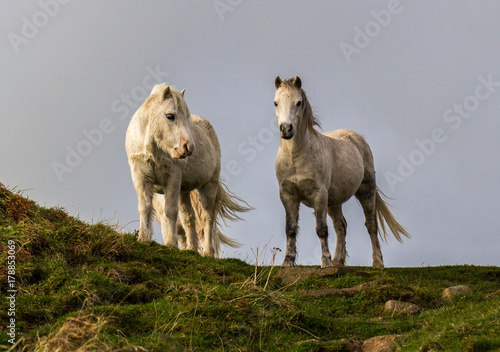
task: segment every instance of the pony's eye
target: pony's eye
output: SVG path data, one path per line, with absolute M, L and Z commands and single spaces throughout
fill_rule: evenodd
M 274 100 L 274 104 L 277 108 L 278 104 L 276 101 L 275 102 Z
M 175 119 L 175 115 L 173 114 L 165 114 L 166 118 L 171 121 L 174 121 Z
M 300 107 L 302 102 L 303 101 L 298 101 L 296 104 L 297 107 Z

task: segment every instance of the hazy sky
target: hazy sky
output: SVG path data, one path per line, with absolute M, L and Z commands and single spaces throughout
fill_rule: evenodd
M 408 266 L 456 264 L 500 265 L 499 213 L 500 51 L 500 2 L 455 0 L 443 1 L 283 1 L 215 0 L 193 1 L 94 1 L 42 0 L 29 2 L 5 1 L 0 5 L 0 124 L 0 182 L 17 188 L 42 205 L 59 206 L 87 221 L 117 223 L 130 231 L 139 227 L 135 194 L 123 145 L 128 121 L 155 83 L 164 82 L 186 91 L 185 98 L 192 112 L 211 120 L 221 141 L 223 174 L 230 189 L 256 208 L 223 232 L 244 244 L 240 249 L 226 249 L 225 255 L 252 261 L 257 248 L 269 259 L 271 247 L 285 248 L 284 215 L 273 165 L 280 141 L 274 121 L 274 77 L 299 76 L 325 131 L 347 127 L 365 136 L 374 153 L 378 185 L 391 199 L 393 213 L 414 237 L 401 245 L 394 239 L 382 246 L 386 266 Z M 360 206 L 352 199 L 343 208 L 348 223 L 347 246 L 350 265 L 371 265 L 371 247 Z M 320 249 L 311 210 L 301 206 L 298 264 L 320 264 Z M 335 236 L 330 222 L 330 249 L 334 250 Z M 154 237 L 162 243 L 158 226 Z M 281 263 L 284 251 L 276 259 Z

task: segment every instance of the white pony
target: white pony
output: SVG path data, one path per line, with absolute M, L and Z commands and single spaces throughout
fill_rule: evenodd
M 299 207 L 300 202 L 314 209 L 316 220 L 316 231 L 322 247 L 322 267 L 339 266 L 345 265 L 346 255 L 345 241 L 347 224 L 342 212 L 342 204 L 354 195 L 359 200 L 365 215 L 367 229 L 371 239 L 373 252 L 372 256 L 374 268 L 384 268 L 383 259 L 378 238 L 378 224 L 382 228 L 381 235 L 386 240 L 385 221 L 398 241 L 402 242 L 400 234 L 410 237 L 408 233 L 394 218 L 376 185 L 373 158 L 370 148 L 364 138 L 353 131 L 342 129 L 321 134 L 313 128 L 320 123 L 314 116 L 311 106 L 301 85 L 300 77 L 291 78 L 283 81 L 278 76 L 275 80 L 276 91 L 275 96 L 276 116 L 281 136 L 280 145 L 276 160 L 276 171 L 280 192 L 280 197 L 286 212 L 286 227 L 287 245 L 283 267 L 294 266 L 296 255 L 296 239 L 298 228 Z M 328 247 L 327 213 L 332 218 L 337 237 L 337 242 L 333 262 Z
M 197 115 L 191 115 L 184 99 L 184 90 L 180 92 L 164 84 L 159 84 L 154 87 L 150 95 L 133 116 L 127 129 L 125 145 L 133 183 L 138 196 L 138 210 L 140 218 L 139 241 L 151 242 L 153 234 L 152 221 L 154 215 L 160 224 L 165 245 L 178 248 L 178 241 L 185 248 L 196 251 L 201 250 L 198 238 L 203 239 L 202 252 L 205 256 L 218 256 L 219 241 L 231 246 L 238 245 L 235 241 L 224 236 L 217 227 L 218 219 L 240 220 L 236 213 L 250 209 L 237 203 L 242 200 L 229 192 L 220 180 L 220 163 L 221 157 L 219 141 L 213 127 L 208 121 Z M 181 238 L 178 238 L 178 216 L 180 220 Z M 197 233 L 195 223 L 199 224 Z

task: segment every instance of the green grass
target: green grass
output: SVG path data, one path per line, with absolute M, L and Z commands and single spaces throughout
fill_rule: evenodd
M 391 268 L 380 271 L 369 268 L 357 268 L 359 272 L 300 281 L 292 285 L 283 285 L 273 274 L 276 268 L 253 266 L 239 260 L 204 258 L 193 252 L 170 249 L 158 244 L 147 245 L 137 242 L 134 235 L 117 233 L 112 227 L 102 224 L 90 225 L 67 215 L 62 209 L 43 207 L 0 185 L 0 289 L 2 296 L 7 297 L 7 242 L 12 239 L 16 244 L 16 309 L 17 351 L 325 351 L 346 351 L 346 345 L 340 339 L 365 340 L 374 336 L 391 334 L 399 335 L 398 344 L 401 351 L 500 351 L 500 295 L 486 296 L 500 290 L 500 267 L 455 266 L 412 268 Z M 380 278 L 386 279 L 386 284 L 372 287 L 348 297 L 317 297 L 299 295 L 302 290 L 351 287 Z M 422 311 L 415 316 L 392 315 L 383 311 L 384 304 L 389 298 L 422 305 Z M 460 284 L 467 285 L 475 291 L 473 296 L 445 302 L 440 298 L 444 288 Z M 3 298 L 0 302 L 0 349 L 9 349 L 7 330 L 9 302 Z

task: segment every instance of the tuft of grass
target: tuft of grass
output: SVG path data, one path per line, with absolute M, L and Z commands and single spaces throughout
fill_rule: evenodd
M 37 335 L 34 339 L 26 338 L 20 341 L 19 352 L 25 351 L 42 352 L 48 351 L 59 352 L 75 352 L 100 351 L 111 350 L 107 342 L 102 340 L 101 331 L 106 322 L 102 317 L 98 317 L 92 314 L 86 315 L 80 313 L 73 317 L 69 317 L 63 322 L 61 326 L 56 328 L 47 335 L 43 336 Z
M 89 224 L 70 216 L 61 208 L 45 208 L 0 184 L 0 292 L 5 297 L 7 293 L 7 241 L 12 240 L 16 243 L 16 347 L 8 344 L 7 330 L 0 328 L 0 349 L 22 351 L 321 351 L 349 351 L 347 340 L 360 341 L 379 335 L 401 335 L 398 342 L 402 351 L 493 351 L 499 349 L 500 267 L 453 266 L 420 268 L 390 268 L 383 271 L 361 268 L 341 274 L 301 280 L 285 285 L 275 275 L 274 259 L 268 267 L 258 263 L 269 251 L 273 259 L 279 249 L 255 250 L 256 264 L 251 265 L 236 259 L 218 259 L 201 257 L 197 253 L 173 249 L 154 243 L 150 245 L 137 242 L 134 234 L 117 232 L 114 227 L 102 223 Z M 303 290 L 350 287 L 381 278 L 385 279 L 386 284 L 368 288 L 348 297 L 321 297 L 300 295 Z M 384 314 L 384 304 L 389 298 L 422 305 L 422 312 L 415 316 Z M 444 302 L 441 298 L 443 288 L 464 283 L 475 291 L 473 296 Z M 8 300 L 0 300 L 0 320 L 7 323 Z
M 21 191 L 13 191 L 9 190 L 0 182 L 0 197 L 2 201 L 0 204 L 0 216 L 5 217 L 11 218 L 15 221 L 20 221 L 28 219 L 31 217 L 35 203 L 29 200 L 21 195 Z

